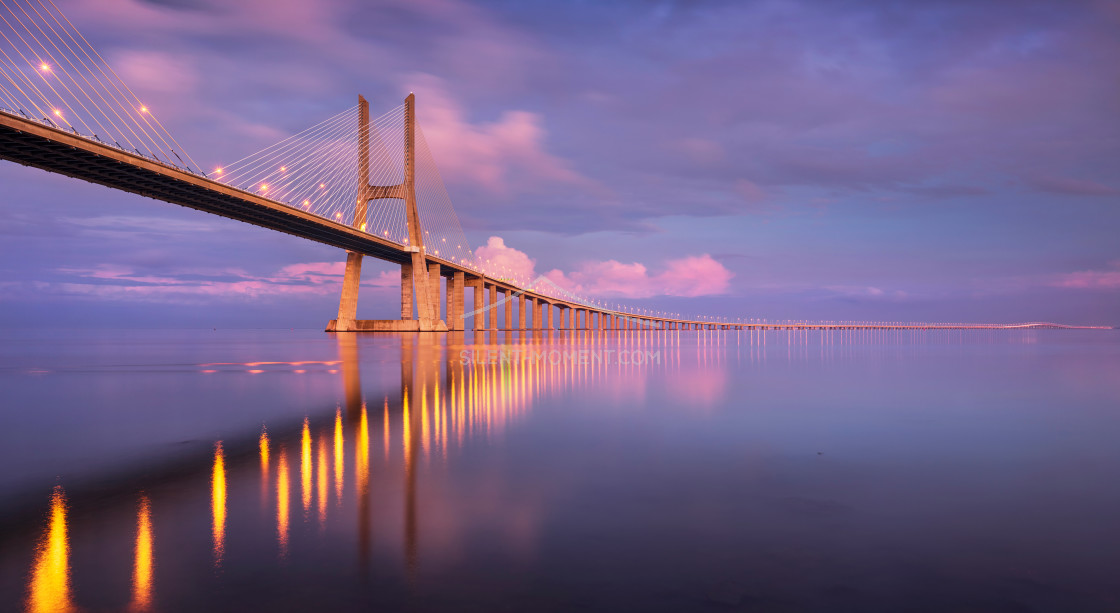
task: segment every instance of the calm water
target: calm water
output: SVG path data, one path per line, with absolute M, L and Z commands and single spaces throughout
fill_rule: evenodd
M 0 332 L 0 603 L 4 610 L 535 611 L 1120 611 L 1120 332 L 879 333 L 602 333 L 581 336 L 431 335 L 332 336 L 316 331 L 214 331 Z

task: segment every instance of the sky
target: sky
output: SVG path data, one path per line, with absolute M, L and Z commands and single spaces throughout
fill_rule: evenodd
M 713 1 L 669 2 L 362 0 L 100 0 L 57 4 L 191 155 L 205 168 L 234 161 L 351 107 L 362 93 L 376 116 L 416 94 L 417 115 L 463 227 L 475 252 L 598 300 L 660 312 L 742 318 L 884 321 L 1056 322 L 1120 326 L 1120 1 Z M 337 248 L 0 161 L 0 326 L 319 327 L 335 316 L 344 254 Z M 397 267 L 366 258 L 359 318 L 393 318 L 399 312 Z

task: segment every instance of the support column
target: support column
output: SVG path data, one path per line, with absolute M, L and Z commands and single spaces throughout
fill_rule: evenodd
M 465 274 L 462 272 L 455 272 L 447 284 L 448 298 L 448 328 L 451 330 L 460 331 L 464 330 L 464 288 Z
M 348 330 L 356 318 L 356 312 L 360 280 L 362 254 L 348 251 L 336 328 L 340 331 Z
M 429 281 L 432 285 L 430 294 L 433 300 L 431 307 L 435 320 L 443 320 L 442 303 L 440 299 L 440 290 L 439 286 L 441 275 L 441 264 L 429 262 L 427 269 Z
M 355 321 L 360 282 L 362 254 L 348 251 L 338 314 L 334 329 L 338 331 L 347 331 L 353 329 Z M 359 142 L 358 173 L 359 187 L 354 219 L 351 225 L 364 228 L 369 201 L 364 197 L 369 178 L 369 148 L 368 131 L 362 132 L 369 122 L 369 113 L 368 102 L 360 95 L 358 124 Z
M 541 319 L 542 315 L 541 302 L 539 298 L 531 298 L 533 311 L 532 318 L 533 330 L 542 330 L 542 323 Z
M 518 295 L 519 309 L 518 328 L 522 331 L 526 329 L 526 298 L 523 293 Z
M 488 329 L 493 330 L 498 330 L 497 319 L 497 286 L 492 284 L 489 286 L 489 307 L 488 314 L 489 322 Z
M 545 303 L 545 308 L 547 314 L 545 320 L 546 325 L 544 326 L 550 331 L 554 329 L 553 322 L 553 317 L 554 305 L 550 303 Z
M 477 279 L 467 283 L 473 288 L 473 308 L 474 312 L 473 316 L 474 330 L 479 331 L 485 330 L 484 292 L 484 283 L 482 279 Z
M 416 160 L 414 95 L 410 93 L 405 102 L 405 133 L 404 178 L 403 184 L 406 214 L 406 223 L 408 230 L 415 288 L 418 317 L 422 323 L 426 320 L 431 324 L 439 320 L 433 308 L 438 299 L 438 290 L 433 292 L 426 264 L 423 236 L 417 206 L 415 192 L 415 182 Z M 364 148 L 360 146 L 359 150 L 368 150 L 368 146 Z
M 512 311 L 513 301 L 509 299 L 510 297 L 510 292 L 506 290 L 499 291 L 504 302 L 504 315 L 503 330 L 514 330 L 513 326 Z
M 413 317 L 413 290 L 412 267 L 411 263 L 401 263 L 401 320 L 411 320 Z

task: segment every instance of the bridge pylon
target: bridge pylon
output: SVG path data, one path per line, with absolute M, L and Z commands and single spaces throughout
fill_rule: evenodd
M 409 261 L 401 263 L 401 318 L 397 320 L 358 320 L 356 315 L 363 254 L 356 252 L 348 251 L 337 319 L 329 321 L 327 332 L 392 331 L 448 331 L 448 326 L 441 320 L 440 297 L 440 265 L 436 262 L 429 262 L 425 256 L 424 237 L 417 205 L 415 185 L 416 163 L 416 137 L 415 97 L 411 92 L 405 101 L 404 158 L 404 171 L 403 182 L 393 185 L 370 185 L 370 133 L 369 106 L 365 97 L 359 96 L 358 135 L 358 197 L 352 226 L 364 230 L 367 223 L 369 201 L 379 199 L 399 199 L 404 201 L 408 234 Z

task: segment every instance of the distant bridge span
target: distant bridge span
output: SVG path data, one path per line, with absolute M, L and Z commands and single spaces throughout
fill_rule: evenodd
M 757 322 L 730 322 L 658 316 L 637 315 L 552 296 L 482 273 L 476 268 L 382 238 L 351 225 L 335 221 L 195 173 L 27 118 L 0 111 L 0 158 L 117 189 L 245 222 L 343 249 L 352 253 L 402 265 L 402 320 L 357 320 L 351 312 L 331 322 L 329 331 L 464 330 L 464 287 L 474 287 L 474 330 L 518 329 L 621 330 L 649 329 L 668 330 L 723 329 L 758 330 L 895 330 L 1040 329 L 1104 328 L 1039 322 L 1008 324 L 920 323 L 896 324 L 877 323 Z M 411 295 L 424 276 L 447 277 L 445 300 L 440 300 L 438 286 L 426 306 L 434 317 L 420 318 L 413 315 Z M 357 279 L 352 255 L 348 260 L 347 288 L 354 292 L 352 308 L 356 306 Z M 516 296 L 519 314 L 515 329 L 511 311 Z M 506 305 L 503 325 L 499 327 L 497 315 L 501 304 Z M 423 236 L 418 226 L 410 234 Z M 559 309 L 559 317 L 554 322 L 553 309 Z M 410 225 L 420 221 L 410 216 Z

